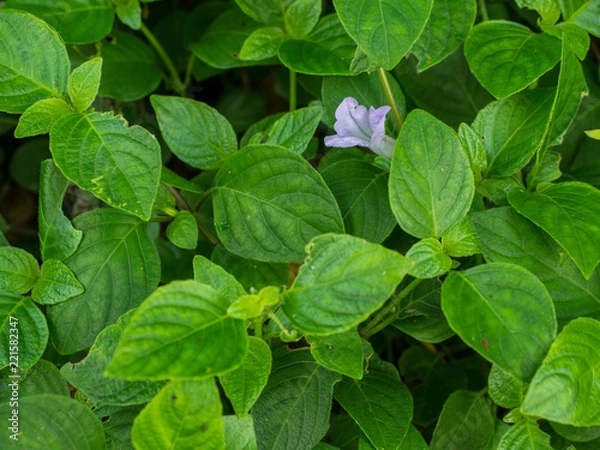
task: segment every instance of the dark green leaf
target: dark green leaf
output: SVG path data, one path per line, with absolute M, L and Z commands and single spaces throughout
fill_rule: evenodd
M 70 391 L 66 380 L 64 379 L 55 365 L 45 360 L 41 359 L 28 370 L 19 370 L 18 391 L 19 398 L 23 398 L 27 396 L 39 394 L 55 394 L 70 397 Z M 2 371 L 0 390 L 0 403 L 8 403 L 12 398 L 14 390 L 10 384 L 13 380 L 10 378 L 11 372 L 11 366 Z
M 570 441 L 575 442 L 588 442 L 600 438 L 600 426 L 588 427 L 575 427 L 571 425 L 566 425 L 554 422 L 550 422 L 553 430 Z
M 600 9 L 600 3 L 595 0 L 588 1 L 572 15 L 568 20 L 597 37 L 600 37 L 600 21 L 599 17 Z
M 244 13 L 255 20 L 262 23 L 272 25 L 283 25 L 283 18 L 284 0 L 236 0 L 237 4 Z M 286 5 L 292 2 L 289 0 L 285 0 L 285 5 Z
M 311 346 L 311 353 L 317 362 L 328 369 L 356 379 L 361 379 L 363 375 L 364 357 L 362 345 L 362 341 L 356 329 L 352 329 L 342 333 L 325 336 L 306 336 L 307 341 Z
M 40 278 L 34 287 L 31 295 L 34 301 L 41 304 L 55 304 L 69 299 L 84 292 L 84 288 L 79 282 L 71 271 L 65 264 L 58 260 L 52 259 L 47 259 L 42 266 Z
M 321 0 L 295 0 L 286 8 L 284 15 L 284 22 L 287 33 L 294 38 L 303 37 L 311 31 L 317 23 L 321 12 L 322 4 Z
M 24 294 L 33 288 L 40 276 L 40 271 L 38 263 L 32 255 L 23 249 L 8 246 L 0 247 L 0 292 L 4 292 L 12 294 Z
M 509 409 L 518 407 L 524 400 L 528 385 L 519 380 L 509 373 L 505 371 L 498 365 L 493 365 L 489 375 L 488 388 L 488 392 L 491 399 L 498 405 Z
M 166 232 L 168 238 L 175 246 L 185 249 L 190 249 L 192 250 L 196 248 L 198 241 L 198 227 L 193 214 L 188 211 L 183 210 L 178 212 L 177 215 L 174 219 L 168 226 Z
M 192 182 L 187 180 L 173 172 L 169 169 L 163 166 L 161 169 L 161 182 L 168 185 L 176 187 L 182 191 L 191 192 L 197 194 L 203 194 L 204 190 Z

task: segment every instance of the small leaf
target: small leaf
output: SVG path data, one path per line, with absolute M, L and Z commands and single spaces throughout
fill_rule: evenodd
M 144 409 L 136 419 L 132 429 L 132 441 L 135 448 L 146 449 L 195 449 L 220 450 L 224 448 L 224 435 L 222 419 L 222 407 L 218 390 L 213 379 L 199 381 L 195 380 L 187 380 L 173 381 L 166 385 Z
M 240 9 L 248 16 L 261 23 L 272 25 L 283 25 L 283 15 L 282 0 L 235 0 Z
M 410 261 L 398 253 L 349 235 L 328 234 L 315 238 L 307 248 L 308 255 L 291 289 L 284 293 L 283 304 L 283 311 L 295 327 L 310 334 L 327 335 L 338 333 L 348 330 L 367 318 L 370 314 L 380 308 L 393 292 L 412 265 Z
M 549 435 L 540 430 L 537 423 L 527 419 L 522 419 L 510 428 L 502 437 L 498 445 L 497 450 L 551 450 L 550 439 Z
M 464 123 L 461 123 L 458 130 L 458 134 L 464 149 L 466 151 L 474 177 L 476 186 L 478 185 L 482 178 L 482 174 L 487 168 L 487 160 L 485 147 L 483 141 L 483 137 L 478 135 L 476 131 L 468 125 Z
M 279 46 L 285 39 L 285 35 L 281 29 L 276 27 L 261 27 L 252 32 L 245 40 L 239 54 L 239 58 L 242 60 L 256 61 L 274 57 L 277 53 Z
M 426 238 L 414 244 L 405 255 L 409 259 L 415 263 L 408 273 L 415 278 L 435 278 L 445 273 L 450 270 L 453 261 L 445 254 L 441 244 L 438 240 L 431 238 Z
M 559 6 L 558 1 L 554 0 L 516 0 L 517 5 L 522 8 L 526 8 L 536 10 L 541 17 L 544 24 L 551 25 L 555 23 L 558 19 L 561 12 Z
M 364 357 L 362 345 L 362 341 L 356 329 L 352 329 L 342 333 L 325 336 L 307 336 L 306 340 L 311 345 L 310 349 L 311 353 L 317 362 L 328 369 L 356 379 L 361 379 L 363 375 Z
M 247 352 L 248 343 L 244 322 L 230 318 L 226 314 L 229 301 L 212 288 L 192 280 L 173 282 L 158 289 L 144 301 L 126 329 L 113 358 L 106 371 L 107 375 L 128 379 L 146 379 L 150 380 L 192 378 L 200 379 L 207 378 L 226 372 L 240 365 Z M 202 351 L 198 353 L 197 344 L 202 340 Z M 194 351 L 195 358 L 190 360 L 187 355 Z
M 122 22 L 131 28 L 138 31 L 141 27 L 142 17 L 142 12 L 139 0 L 126 0 L 124 1 L 119 1 L 115 9 L 117 15 Z
M 470 216 L 467 216 L 451 228 L 442 238 L 442 243 L 444 251 L 447 255 L 455 257 L 464 257 L 473 255 L 482 252 L 475 228 L 472 223 Z
M 249 337 L 248 346 L 248 352 L 239 367 L 220 376 L 219 380 L 228 398 L 231 402 L 235 412 L 239 418 L 246 416 L 260 395 L 268 380 L 271 371 L 272 359 L 270 348 L 263 340 L 255 337 Z
M 286 8 L 284 15 L 284 21 L 286 30 L 289 35 L 295 38 L 306 36 L 316 25 L 321 14 L 321 10 L 322 4 L 321 0 L 295 0 Z
M 49 133 L 54 123 L 63 116 L 74 111 L 62 98 L 49 98 L 38 101 L 25 110 L 19 120 L 18 125 L 14 133 L 16 138 L 21 138 L 39 135 Z
M 34 287 L 31 295 L 34 301 L 41 304 L 55 304 L 69 299 L 84 292 L 84 288 L 71 271 L 65 264 L 58 260 L 52 259 L 47 259 L 42 265 L 40 278 Z
M 193 260 L 194 280 L 212 287 L 231 302 L 246 294 L 244 288 L 233 275 L 229 273 L 222 267 L 214 263 L 200 255 L 196 255 Z
M 198 227 L 193 214 L 188 211 L 183 210 L 178 212 L 176 218 L 167 226 L 166 234 L 169 240 L 178 247 L 185 249 L 190 249 L 192 250 L 196 248 L 198 241 Z
M 510 409 L 520 406 L 524 399 L 528 388 L 528 384 L 521 381 L 497 365 L 493 365 L 488 378 L 488 392 L 492 400 L 499 406 Z
M 521 410 L 523 414 L 542 418 L 564 424 L 584 427 L 600 425 L 600 411 L 597 407 L 600 396 L 600 378 L 598 370 L 600 366 L 600 356 L 596 350 L 600 344 L 600 321 L 588 318 L 577 318 L 566 325 L 553 343 L 541 366 L 536 373 L 528 390 Z
M 320 122 L 323 112 L 323 108 L 319 106 L 313 106 L 302 108 L 285 114 L 274 123 L 266 132 L 266 140 L 262 140 L 263 143 L 282 146 L 298 154 L 302 154 L 306 149 Z
M 32 255 L 23 249 L 8 246 L 0 247 L 0 291 L 12 294 L 24 294 L 33 288 L 40 276 L 40 271 L 38 263 Z
M 90 106 L 96 97 L 100 84 L 102 65 L 102 58 L 94 58 L 82 64 L 73 71 L 70 76 L 68 82 L 68 92 L 72 102 L 77 112 L 82 112 Z
M 600 129 L 596 129 L 592 130 L 589 130 L 585 131 L 585 134 L 589 137 L 596 140 L 600 140 Z

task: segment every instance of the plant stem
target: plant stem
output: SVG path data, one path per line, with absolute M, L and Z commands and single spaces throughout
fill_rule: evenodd
M 260 318 L 258 318 L 253 321 L 254 335 L 256 337 L 262 339 L 263 333 L 263 320 Z
M 206 191 L 202 194 L 200 198 L 197 202 L 194 209 L 195 212 L 199 211 L 203 204 L 211 195 L 214 188 L 211 187 L 211 188 Z
M 386 96 L 387 100 L 392 112 L 392 116 L 399 132 L 401 128 L 403 123 L 403 122 L 397 105 L 392 92 L 390 84 L 388 79 L 386 70 L 381 67 L 378 70 L 378 75 Z
M 186 68 L 186 71 L 183 83 L 184 87 L 184 89 L 187 89 L 191 81 L 192 74 L 195 61 L 195 56 L 192 52 L 192 54 L 190 54 Z
M 174 90 L 183 97 L 186 97 L 185 87 L 182 83 L 173 62 L 160 43 L 149 29 L 142 23 L 140 30 L 144 35 L 162 60 L 171 76 L 171 83 Z
M 290 69 L 289 74 L 289 111 L 293 111 L 296 109 L 297 99 L 297 76 L 296 71 Z
M 424 279 L 415 279 L 410 283 L 383 308 L 379 312 L 366 326 L 361 332 L 361 335 L 366 339 L 380 331 L 395 321 L 399 313 L 404 311 L 414 304 L 420 302 L 421 298 L 408 304 L 404 307 L 396 311 L 396 309 L 402 300 L 408 296 Z
M 483 22 L 488 21 L 490 20 L 485 0 L 479 0 L 479 10 L 481 18 Z

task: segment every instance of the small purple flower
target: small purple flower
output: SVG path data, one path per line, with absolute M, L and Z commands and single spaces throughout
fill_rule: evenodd
M 336 135 L 325 137 L 324 142 L 326 146 L 342 148 L 358 146 L 370 148 L 375 153 L 381 156 L 391 159 L 393 154 L 395 140 L 385 134 L 385 117 L 390 110 L 390 106 L 383 106 L 376 109 L 371 106 L 368 112 L 365 106 L 359 105 L 357 100 L 351 97 L 346 97 L 338 107 L 335 114 L 336 120 L 334 128 L 337 133 Z

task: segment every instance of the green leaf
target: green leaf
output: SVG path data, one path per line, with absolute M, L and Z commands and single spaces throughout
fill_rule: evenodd
M 123 31 L 115 30 L 110 33 L 110 38 L 104 41 L 99 54 L 102 58 L 102 76 L 98 95 L 121 101 L 134 101 L 145 97 L 154 91 L 160 84 L 162 77 L 155 55 L 150 47 L 137 37 Z
M 41 304 L 55 304 L 69 299 L 84 292 L 84 288 L 79 282 L 71 271 L 65 264 L 58 260 L 52 259 L 47 259 L 42 265 L 40 278 L 33 289 L 31 294 L 34 301 Z
M 589 130 L 585 131 L 585 134 L 589 137 L 596 140 L 600 140 L 600 129 L 596 129 L 592 130 Z
M 333 196 L 318 173 L 299 155 L 278 146 L 266 145 L 249 145 L 233 155 L 225 162 L 215 177 L 213 198 L 215 226 L 220 240 L 228 250 L 241 256 L 262 261 L 281 262 L 299 261 L 303 259 L 305 246 L 312 237 L 329 232 L 341 232 L 343 228 L 342 218 Z
M 244 322 L 227 316 L 228 300 L 211 287 L 191 280 L 173 282 L 158 289 L 144 301 L 125 330 L 112 360 L 106 371 L 107 375 L 128 379 L 146 379 L 150 380 L 192 378 L 208 378 L 228 371 L 235 368 L 241 364 L 247 352 L 248 342 Z M 202 341 L 202 349 L 199 354 L 197 346 L 198 341 Z M 196 356 L 192 359 L 188 358 L 191 353 Z
M 498 445 L 497 450 L 550 450 L 554 447 L 550 447 L 550 436 L 539 429 L 539 427 L 537 423 L 527 419 L 522 419 L 510 428 L 502 437 Z
M 587 2 L 573 14 L 573 16 L 569 18 L 569 22 L 576 24 L 583 29 L 596 37 L 600 37 L 600 20 L 598 16 L 600 9 L 600 3 L 596 0 L 587 1 Z
M 84 450 L 107 450 L 105 438 L 101 421 L 95 417 L 88 407 L 66 396 L 58 395 L 43 394 L 29 396 L 19 400 L 17 419 L 17 426 L 13 429 L 0 434 L 0 446 L 4 449 Z M 10 420 L 15 416 L 13 412 L 14 407 L 7 403 L 3 403 L 0 407 L 0 415 Z
M 484 448 L 493 435 L 494 431 L 494 419 L 484 398 L 480 393 L 458 390 L 451 394 L 445 403 L 442 412 L 435 428 L 430 446 L 431 450 L 478 450 Z
M 76 228 L 83 232 L 83 238 L 76 252 L 64 261 L 85 289 L 84 293 L 67 301 L 51 306 L 47 310 L 53 344 L 59 353 L 70 354 L 91 346 L 99 332 L 109 325 L 115 323 L 120 316 L 131 309 L 136 307 L 157 287 L 160 277 L 160 259 L 148 232 L 146 223 L 135 217 L 120 211 L 109 208 L 100 208 L 78 216 L 73 221 Z
M 279 304 L 279 288 L 273 286 L 269 286 L 262 289 L 258 294 L 242 295 L 229 306 L 227 312 L 229 316 L 239 319 L 251 319 L 260 316 L 266 306 Z
M 14 133 L 16 138 L 21 138 L 39 135 L 48 133 L 54 123 L 63 116 L 74 111 L 62 98 L 49 98 L 38 101 L 25 110 L 23 114 L 19 119 L 18 125 Z
M 160 147 L 157 140 L 145 129 L 139 126 L 128 127 L 127 123 L 123 117 L 105 113 L 92 112 L 88 114 L 68 114 L 57 121 L 53 126 L 50 137 L 50 147 L 56 164 L 67 178 L 75 182 L 79 187 L 90 191 L 97 197 L 110 205 L 131 213 L 145 220 L 150 218 L 153 203 L 157 193 L 161 170 Z
M 70 64 L 65 47 L 59 35 L 43 21 L 28 13 L 4 8 L 0 11 L 0 37 L 3 42 L 3 48 L 0 54 L 0 69 L 3 75 L 0 81 L 0 111 L 11 113 L 22 113 L 33 104 L 40 100 L 54 97 L 65 98 Z
M 364 320 L 372 313 L 383 305 L 412 266 L 411 262 L 400 254 L 375 244 L 347 235 L 328 234 L 314 239 L 307 247 L 308 255 L 291 289 L 284 293 L 283 310 L 294 326 L 310 334 L 327 335 L 338 333 L 348 330 Z
M 587 280 L 600 260 L 600 227 L 597 220 L 600 214 L 600 191 L 590 185 L 579 182 L 563 182 L 549 187 L 538 193 L 524 192 L 520 189 L 512 189 L 509 193 L 508 198 L 511 205 L 519 212 L 544 230 L 561 245 L 581 270 Z
M 566 425 L 554 422 L 550 422 L 553 430 L 570 441 L 575 442 L 588 442 L 600 438 L 600 426 L 590 427 L 575 427 L 571 425 Z
M 489 375 L 488 384 L 488 392 L 491 399 L 498 405 L 509 409 L 518 407 L 523 402 L 528 386 L 528 384 L 521 381 L 497 365 L 493 365 Z
M 289 35 L 295 38 L 300 38 L 306 36 L 314 28 L 318 21 L 321 14 L 322 3 L 321 0 L 295 0 L 286 8 L 284 15 L 284 21 L 286 30 Z
M 121 407 L 115 406 L 94 405 L 93 413 L 102 420 L 103 425 L 106 438 L 107 444 L 111 444 L 113 449 L 133 450 L 131 440 L 131 431 L 135 419 L 140 413 L 144 405 L 137 405 Z
M 222 165 L 223 161 L 237 150 L 237 141 L 235 133 L 229 122 L 218 111 L 204 103 L 188 99 L 166 96 L 155 95 L 151 97 L 151 102 L 156 112 L 159 125 L 163 136 L 169 147 L 178 158 L 194 167 L 204 169 L 213 169 Z
M 328 431 L 333 387 L 340 379 L 340 375 L 329 371 L 318 364 L 312 358 L 308 349 L 292 350 L 283 349 L 274 355 L 273 368 L 267 384 L 252 410 L 252 415 L 256 437 L 261 449 L 282 450 L 301 450 L 314 447 Z
M 307 336 L 306 340 L 311 345 L 310 350 L 312 355 L 319 364 L 328 369 L 356 379 L 361 379 L 363 375 L 364 357 L 362 345 L 362 341 L 356 329 L 351 329 L 346 332 L 324 336 Z
M 189 192 L 197 194 L 203 194 L 204 190 L 200 187 L 177 174 L 172 171 L 163 165 L 161 168 L 161 183 L 168 185 L 173 186 L 183 191 Z
M 278 50 L 279 60 L 290 69 L 302 73 L 314 75 L 351 75 L 350 65 L 356 50 L 356 46 L 354 42 L 346 33 L 336 14 L 331 14 L 321 18 L 315 27 L 307 37 L 302 39 L 289 39 L 282 42 Z
M 187 380 L 173 381 L 166 385 L 144 409 L 136 419 L 132 431 L 132 442 L 136 448 L 152 450 L 173 449 L 195 449 L 220 450 L 224 448 L 224 435 L 222 419 L 222 407 L 218 390 L 213 379 L 207 380 Z
M 536 34 L 524 26 L 514 22 L 502 21 L 486 21 L 475 26 L 471 31 L 465 42 L 465 54 L 472 72 L 481 84 L 493 95 L 497 98 L 505 98 L 524 89 L 555 66 L 561 57 L 560 46 L 560 41 L 553 36 L 546 34 Z
M 321 175 L 336 199 L 341 211 L 344 224 L 347 233 L 375 243 L 381 243 L 387 238 L 396 224 L 388 199 L 388 186 L 389 174 L 365 161 L 349 159 L 340 161 L 327 166 L 321 171 Z
M 486 177 L 501 177 L 511 175 L 523 168 L 541 145 L 544 139 L 546 126 L 548 122 L 553 100 L 553 92 L 549 90 L 529 90 L 502 100 L 493 102 L 480 111 L 472 126 L 474 131 L 482 137 L 488 161 L 487 166 Z
M 398 222 L 404 231 L 419 238 L 440 237 L 468 213 L 474 193 L 474 183 L 468 160 L 456 133 L 449 127 L 422 110 L 413 110 L 407 118 L 395 146 L 389 181 L 390 204 Z
M 373 371 L 368 373 L 360 380 L 345 378 L 335 388 L 334 395 L 337 402 L 349 413 L 376 448 L 385 449 L 399 449 L 408 431 L 413 411 L 413 402 L 409 391 L 400 381 L 380 372 Z
M 127 0 L 123 1 L 119 0 L 117 5 L 115 11 L 119 19 L 125 24 L 131 28 L 138 31 L 141 27 L 142 21 L 142 12 L 139 0 Z
M 391 70 L 408 52 L 419 37 L 425 26 L 432 9 L 433 0 L 398 0 L 393 2 L 388 0 L 334 0 L 334 4 L 344 28 L 368 57 L 387 70 Z
M 253 424 L 252 417 L 248 415 L 241 419 L 234 415 L 222 416 L 225 436 L 225 450 L 258 450 Z
M 458 2 L 451 0 L 439 0 L 433 2 L 431 13 L 423 30 L 411 50 L 419 60 L 418 71 L 423 71 L 435 65 L 454 52 L 462 43 L 473 26 L 477 13 L 477 5 L 476 0 L 470 0 Z
M 280 44 L 284 41 L 286 37 L 284 33 L 280 28 L 274 27 L 261 27 L 252 32 L 245 40 L 239 54 L 239 58 L 243 60 L 258 61 L 276 56 Z
M 409 259 L 415 263 L 408 273 L 415 278 L 435 278 L 445 273 L 450 270 L 453 261 L 445 254 L 442 246 L 438 239 L 426 238 L 414 244 L 405 255 Z
M 236 0 L 236 3 L 245 14 L 258 22 L 271 25 L 283 25 L 283 14 L 284 0 Z M 285 0 L 285 4 L 289 4 L 291 0 Z
M 600 356 L 596 350 L 600 342 L 600 321 L 588 318 L 577 318 L 566 325 L 553 343 L 541 366 L 534 376 L 521 409 L 523 414 L 542 418 L 564 424 L 584 427 L 600 425 L 600 411 L 597 407 L 600 396 L 600 381 L 598 369 L 600 365 Z
M 33 288 L 40 276 L 40 271 L 38 263 L 32 255 L 23 249 L 8 246 L 0 247 L 0 291 L 12 294 L 24 294 Z
M 168 226 L 166 230 L 166 235 L 171 242 L 178 247 L 185 249 L 190 249 L 192 250 L 196 248 L 198 241 L 198 227 L 193 214 L 188 211 L 183 210 L 178 212 L 175 218 Z
M 481 213 L 475 213 L 471 217 L 480 239 L 483 254 L 487 262 L 502 262 L 518 264 L 532 273 L 545 285 L 554 303 L 559 327 L 578 317 L 590 316 L 600 320 L 600 270 L 596 270 L 590 279 L 586 280 L 572 259 L 563 252 L 558 244 L 541 229 L 510 208 L 494 208 Z
M 558 179 L 562 176 L 562 172 L 560 170 L 560 164 L 562 156 L 560 153 L 553 151 L 546 151 L 541 159 L 539 166 L 539 170 L 536 173 L 530 172 L 529 177 L 528 186 L 535 186 L 539 187 Z
M 286 113 L 280 118 L 266 131 L 266 135 L 262 142 L 263 143 L 282 146 L 298 154 L 302 154 L 306 149 L 320 122 L 323 112 L 323 108 L 319 106 L 311 106 Z
M 475 228 L 469 216 L 467 216 L 460 221 L 449 230 L 442 237 L 442 243 L 444 252 L 448 255 L 454 257 L 464 257 L 473 255 L 481 252 L 481 248 Z
M 200 255 L 196 255 L 193 260 L 194 280 L 212 287 L 231 302 L 235 301 L 239 297 L 246 294 L 244 288 L 237 279 L 223 268 Z
M 231 402 L 236 415 L 240 418 L 246 416 L 260 395 L 268 380 L 271 371 L 272 361 L 271 351 L 268 345 L 261 339 L 254 337 L 248 337 L 248 352 L 239 367 L 220 376 L 219 380 L 228 398 Z
M 481 182 L 482 174 L 487 168 L 487 160 L 485 148 L 482 137 L 477 134 L 470 126 L 462 122 L 459 126 L 458 132 L 459 138 L 468 157 L 471 169 L 473 173 L 476 186 Z
M 4 6 L 29 12 L 41 18 L 60 34 L 63 40 L 71 44 L 85 44 L 97 42 L 110 33 L 114 20 L 113 10 L 109 0 L 54 0 L 50 2 L 46 0 L 8 0 Z M 36 38 L 36 43 L 44 43 Z M 25 30 L 31 32 L 30 28 Z
M 526 8 L 536 10 L 541 17 L 543 24 L 551 25 L 555 23 L 558 19 L 561 12 L 557 0 L 516 0 L 517 5 L 522 8 Z
M 72 102 L 77 112 L 82 112 L 88 108 L 92 103 L 97 95 L 100 83 L 102 68 L 102 58 L 95 58 L 85 62 L 76 68 L 71 74 L 68 81 L 68 92 Z
M 49 336 L 48 327 L 45 316 L 29 297 L 23 298 L 6 293 L 0 293 L 0 322 L 2 326 L 0 333 L 0 343 L 5 350 L 0 356 L 0 367 L 10 366 L 11 374 L 17 374 L 19 369 L 27 370 L 35 364 L 41 357 L 47 345 Z M 15 355 L 18 361 L 14 360 Z
M 52 156 L 48 147 L 48 141 L 47 137 L 38 137 L 26 140 L 20 144 L 12 154 L 10 158 L 10 167 L 9 165 L 10 175 L 15 183 L 29 191 L 39 194 L 40 170 L 41 162 Z M 8 232 L 8 227 L 5 223 L 0 226 L 0 231 L 4 231 Z M 24 220 L 24 216 L 21 220 Z
M 415 426 L 411 424 L 405 437 L 402 443 L 400 448 L 404 450 L 428 450 L 429 448 L 425 440 L 419 431 Z
M 451 272 L 442 285 L 442 307 L 450 325 L 463 341 L 486 359 L 496 364 L 522 381 L 528 381 L 532 377 L 556 335 L 556 318 L 551 299 L 542 283 L 529 272 L 518 265 L 500 263 L 492 263 L 474 267 L 463 272 Z
M 55 365 L 48 361 L 41 359 L 28 370 L 19 370 L 18 394 L 20 398 L 40 394 L 55 394 L 70 397 L 70 391 L 66 380 L 64 379 Z M 13 390 L 10 384 L 13 381 L 10 376 L 12 371 L 10 366 L 2 371 L 2 382 L 0 385 L 0 403 L 8 403 L 12 398 L 12 394 Z
M 62 200 L 68 186 L 69 182 L 51 160 L 46 160 L 41 163 L 39 207 L 38 218 L 41 256 L 43 260 L 53 259 L 64 260 L 75 252 L 82 238 L 82 232 L 74 228 L 62 211 Z

